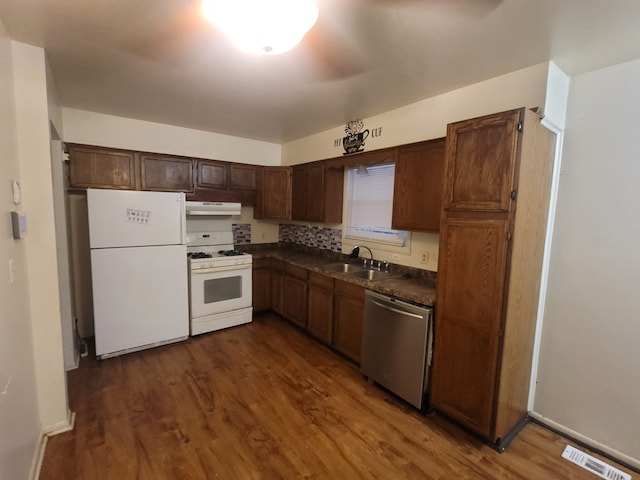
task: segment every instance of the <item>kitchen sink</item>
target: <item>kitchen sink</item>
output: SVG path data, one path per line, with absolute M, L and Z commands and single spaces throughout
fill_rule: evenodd
M 365 269 L 367 270 L 362 269 L 362 270 L 352 273 L 352 276 L 362 278 L 369 281 L 375 281 L 382 280 L 394 277 L 395 276 L 388 272 L 379 270 L 369 269 Z
M 359 272 L 363 270 L 363 266 L 355 264 L 345 263 L 332 263 L 334 264 L 323 265 L 323 269 L 330 271 L 336 272 L 351 273 Z

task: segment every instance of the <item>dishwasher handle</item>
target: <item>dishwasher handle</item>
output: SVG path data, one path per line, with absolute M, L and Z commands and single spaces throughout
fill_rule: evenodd
M 402 310 L 394 308 L 385 304 L 380 303 L 374 299 L 370 299 L 371 302 L 376 305 L 380 307 L 398 314 L 411 317 L 421 319 L 425 317 L 422 315 L 416 314 Z

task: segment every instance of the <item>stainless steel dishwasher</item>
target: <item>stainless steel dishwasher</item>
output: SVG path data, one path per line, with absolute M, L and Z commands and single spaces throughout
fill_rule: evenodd
M 361 360 L 361 371 L 368 379 L 381 385 L 416 407 L 422 410 L 427 388 L 428 372 L 432 354 L 432 308 L 412 304 L 393 297 L 382 295 L 367 289 L 365 296 L 363 334 Z

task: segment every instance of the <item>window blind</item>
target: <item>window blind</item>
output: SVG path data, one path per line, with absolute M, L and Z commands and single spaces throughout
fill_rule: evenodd
M 358 174 L 356 168 L 348 170 L 347 187 L 347 199 L 345 225 L 345 236 L 349 238 L 368 240 L 399 246 L 404 246 L 408 233 L 391 229 L 391 225 L 395 168 L 395 164 L 384 164 L 367 167 L 368 174 Z

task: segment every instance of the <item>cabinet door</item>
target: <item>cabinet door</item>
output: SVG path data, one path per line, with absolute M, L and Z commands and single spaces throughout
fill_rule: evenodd
M 393 228 L 401 230 L 435 232 L 439 231 L 444 164 L 445 138 L 439 140 L 412 146 L 398 148 L 395 172 L 392 223 Z
M 515 188 L 516 160 L 518 152 L 519 126 L 524 112 L 520 109 L 460 122 L 448 125 L 445 158 L 445 186 L 443 199 L 444 209 L 449 211 L 460 210 L 506 212 L 511 208 L 511 193 Z
M 307 192 L 307 170 L 306 166 L 294 166 L 291 171 L 292 191 L 292 195 L 291 216 L 293 220 L 307 220 L 307 201 L 308 197 Z
M 336 280 L 334 292 L 334 321 L 333 344 L 334 348 L 349 358 L 358 363 L 360 362 L 361 352 L 363 318 L 364 308 L 364 288 L 359 286 Z
M 333 279 L 324 275 L 313 272 L 309 272 L 308 299 L 308 306 L 307 331 L 316 338 L 328 344 L 332 342 L 333 324 Z
M 291 171 L 290 167 L 263 167 L 261 173 L 260 191 L 259 196 L 260 204 L 257 210 L 258 215 L 257 218 L 274 219 L 290 219 L 291 209 Z
M 305 327 L 307 322 L 307 282 L 291 275 L 285 275 L 284 282 L 284 316 L 301 327 Z
M 228 168 L 226 163 L 202 160 L 198 160 L 197 165 L 197 185 L 202 188 L 225 189 L 227 188 L 227 172 Z
M 270 274 L 270 286 L 271 308 L 277 313 L 284 316 L 284 278 L 285 276 L 282 262 L 272 260 Z
M 433 406 L 489 439 L 493 423 L 493 410 L 502 319 L 502 311 L 507 264 L 508 220 L 479 220 L 471 218 L 447 219 L 442 223 L 435 324 L 434 354 L 431 389 L 431 402 Z
M 229 164 L 229 188 L 235 190 L 248 190 L 255 191 L 257 187 L 257 167 L 250 165 Z
M 259 261 L 259 259 L 255 259 L 253 265 L 252 290 L 252 301 L 254 313 L 267 310 L 271 308 L 270 276 L 270 271 L 268 267 L 268 259 L 263 259 L 263 261 Z
M 323 210 L 324 196 L 324 165 L 321 163 L 314 163 L 307 166 L 306 191 L 307 198 L 306 203 L 306 218 L 308 221 L 323 222 L 324 220 Z
M 73 188 L 83 188 L 136 189 L 136 165 L 134 152 L 75 145 L 70 145 L 69 150 L 70 157 L 69 170 L 69 185 Z
M 141 180 L 141 190 L 165 191 L 186 192 L 192 193 L 194 191 L 193 172 L 193 160 L 185 158 L 146 154 L 140 154 Z

